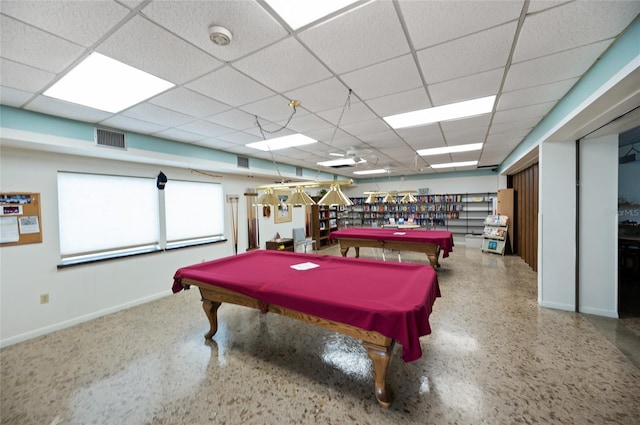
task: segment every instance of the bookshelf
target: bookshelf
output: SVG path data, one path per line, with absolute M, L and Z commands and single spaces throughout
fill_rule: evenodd
M 331 232 L 337 230 L 342 226 L 342 222 L 344 218 L 344 207 L 317 205 L 311 205 L 310 235 L 316 242 L 317 249 L 321 249 L 328 246 L 332 243 L 329 239 Z M 317 204 L 321 197 L 312 197 Z
M 493 213 L 493 200 L 497 194 L 488 192 L 482 193 L 447 194 L 420 195 L 416 196 L 417 203 L 383 203 L 380 196 L 375 203 L 366 204 L 365 197 L 350 198 L 355 205 L 347 208 L 347 220 L 350 226 L 357 227 L 381 226 L 388 223 L 391 218 L 397 223 L 402 219 L 407 223 L 411 217 L 414 223 L 425 228 L 441 230 L 448 230 L 455 234 L 463 236 L 467 234 L 482 235 L 486 216 Z

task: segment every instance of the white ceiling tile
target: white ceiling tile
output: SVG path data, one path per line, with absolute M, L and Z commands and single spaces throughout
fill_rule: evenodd
M 295 118 L 308 114 L 308 112 L 302 108 L 296 108 L 295 113 L 293 108 L 289 106 L 290 100 L 280 95 L 276 95 L 262 100 L 241 106 L 239 109 L 252 115 L 257 117 L 261 123 L 264 121 L 278 122 L 282 120 L 286 121 L 292 116 Z
M 528 14 L 532 14 L 544 10 L 561 5 L 562 4 L 570 2 L 566 0 L 530 0 L 529 5 L 527 11 Z M 574 0 L 569 0 L 572 1 Z
M 222 103 L 205 96 L 181 87 L 177 87 L 151 99 L 149 103 L 169 109 L 192 115 L 195 117 L 202 118 L 222 112 L 231 109 L 231 106 Z
M 503 92 L 499 99 L 497 109 L 497 111 L 535 104 L 558 100 L 564 96 L 578 80 L 578 78 L 570 78 L 570 79 L 540 86 L 533 87 L 521 90 L 507 92 Z
M 300 33 L 299 37 L 303 43 L 310 47 L 329 68 L 339 74 L 389 59 L 409 52 L 409 47 L 403 32 L 392 2 L 386 1 L 369 3 Z
M 508 73 L 503 89 L 503 91 L 512 91 L 537 86 L 581 76 L 607 48 L 611 44 L 612 40 L 606 40 L 601 42 L 558 53 L 524 62 L 517 63 L 512 65 Z
M 249 134 L 241 131 L 236 132 L 228 134 L 217 137 L 220 140 L 231 143 L 237 145 L 243 146 L 249 143 L 252 143 L 263 139 L 258 136 Z
M 130 10 L 113 1 L 28 1 L 23 0 L 19 1 L 2 1 L 2 13 L 13 17 L 31 25 L 41 28 L 50 33 L 83 46 L 87 47 L 91 46 L 129 14 Z
M 366 107 L 364 103 L 351 103 L 350 108 L 345 109 L 343 114 L 343 107 L 321 112 L 316 115 L 318 115 L 335 125 L 342 115 L 341 121 L 340 122 L 341 126 L 356 122 L 375 119 L 375 115 Z
M 221 102 L 234 106 L 238 106 L 253 102 L 274 95 L 273 91 L 245 76 L 229 66 L 227 66 L 187 84 L 186 87 Z
M 221 126 L 207 121 L 201 120 L 196 121 L 192 122 L 177 127 L 178 129 L 206 137 L 211 137 L 218 136 L 235 132 L 235 130 L 230 128 Z
M 417 53 L 423 73 L 428 84 L 432 84 L 457 78 L 505 66 L 507 61 L 515 33 L 516 22 L 506 24 L 436 46 L 422 50 Z
M 514 63 L 544 56 L 600 41 L 614 38 L 626 28 L 640 12 L 640 1 L 577 1 L 528 16 L 524 22 L 513 58 Z
M 512 146 L 522 141 L 529 133 L 531 129 L 519 129 L 513 130 L 509 132 L 504 132 L 497 134 L 490 134 L 487 139 L 484 149 L 485 151 L 488 150 L 498 151 L 503 150 L 504 146 Z
M 183 84 L 216 68 L 222 66 L 221 62 L 190 44 L 176 37 L 171 33 L 142 17 L 136 16 L 124 25 L 104 42 L 97 47 L 96 51 L 176 84 Z
M 207 117 L 206 120 L 227 127 L 232 128 L 235 130 L 245 130 L 251 128 L 256 127 L 255 116 L 237 109 L 233 109 L 211 116 Z
M 165 126 L 165 128 L 177 126 L 184 124 L 188 122 L 195 121 L 193 117 L 150 104 L 145 104 L 143 103 L 128 109 L 120 113 L 121 115 L 151 122 Z
M 423 87 L 406 91 L 366 101 L 366 104 L 369 105 L 372 110 L 381 117 L 417 110 L 428 108 L 432 106 Z
M 28 92 L 16 89 L 9 87 L 0 86 L 0 104 L 10 106 L 16 107 L 20 107 L 32 97 L 33 93 Z
M 207 138 L 209 139 L 200 140 L 193 143 L 196 145 L 214 149 L 219 149 L 221 150 L 236 146 L 235 144 L 223 141 L 217 138 Z
M 418 50 L 487 29 L 494 26 L 518 19 L 522 9 L 523 0 L 511 0 L 478 2 L 470 1 L 428 1 L 400 0 L 399 4 L 411 38 L 414 46 Z
M 63 101 L 46 96 L 40 95 L 25 106 L 25 109 L 50 115 L 59 116 L 80 121 L 93 123 L 106 119 L 113 114 L 95 109 L 89 108 L 72 103 Z
M 526 106 L 518 108 L 510 109 L 496 112 L 494 116 L 493 123 L 497 125 L 503 123 L 507 123 L 538 117 L 542 118 L 552 109 L 556 102 L 554 101 L 540 104 Z
M 387 129 L 381 131 L 360 136 L 359 138 L 363 141 L 369 144 L 376 146 L 377 143 L 385 143 L 388 145 L 399 146 L 403 146 L 404 142 L 394 131 Z
M 34 93 L 38 91 L 44 86 L 48 85 L 53 79 L 56 74 L 41 70 L 25 65 L 5 59 L 0 59 L 0 68 L 2 71 L 0 74 L 0 85 Z
M 323 119 L 314 114 L 308 114 L 300 116 L 296 114 L 291 120 L 287 127 L 299 133 L 306 133 L 318 130 L 330 128 L 335 126 Z M 284 125 L 285 123 L 279 120 L 278 124 Z
M 302 107 L 311 111 L 319 112 L 344 105 L 348 95 L 348 88 L 336 78 L 332 78 L 304 87 L 294 90 L 285 92 L 286 96 L 290 99 L 300 101 Z
M 147 5 L 142 12 L 156 22 L 203 50 L 226 62 L 235 60 L 270 44 L 287 35 L 287 31 L 260 7 L 258 3 L 253 1 L 195 1 L 191 2 L 177 1 L 154 1 Z M 218 46 L 210 41 L 207 28 L 212 25 L 218 25 L 226 27 L 232 34 L 232 42 L 226 46 Z
M 428 87 L 431 98 L 435 106 L 468 100 L 497 94 L 501 83 L 504 72 L 504 68 L 499 68 L 444 82 L 430 85 Z
M 372 119 L 374 120 L 356 122 L 356 123 L 341 125 L 342 129 L 348 133 L 352 135 L 360 138 L 366 136 L 364 135 L 373 134 L 389 130 L 389 126 L 383 121 L 378 119 Z
M 57 73 L 62 71 L 69 66 L 82 55 L 85 50 L 83 47 L 60 38 L 0 14 L 0 37 L 2 49 L 0 51 L 2 57 L 43 70 Z
M 489 133 L 489 139 L 493 136 L 499 135 L 500 134 L 511 133 L 515 132 L 520 133 L 524 132 L 527 133 L 540 121 L 542 117 L 532 117 L 523 120 L 515 121 L 511 121 L 499 124 L 492 123 Z
M 305 86 L 332 76 L 329 71 L 295 39 L 291 37 L 279 42 L 240 60 L 233 64 L 236 68 L 253 78 L 262 82 L 276 91 L 281 92 Z
M 153 134 L 154 136 L 171 140 L 175 140 L 185 142 L 195 142 L 203 139 L 204 136 L 197 134 L 192 133 L 178 129 L 174 128 L 158 132 Z
M 121 115 L 117 115 L 100 122 L 99 124 L 117 129 L 140 133 L 141 134 L 151 134 L 162 130 L 167 127 L 145 121 L 127 117 Z
M 401 57 L 397 58 L 341 75 L 342 80 L 349 86 L 360 99 L 369 99 L 379 97 L 406 90 L 422 87 L 422 82 L 416 65 L 412 55 L 406 55 Z

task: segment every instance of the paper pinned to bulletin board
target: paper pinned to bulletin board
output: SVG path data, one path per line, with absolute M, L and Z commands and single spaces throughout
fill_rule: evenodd
M 40 193 L 27 193 L 16 192 L 12 193 L 0 193 L 0 247 L 42 242 L 42 229 L 40 205 Z

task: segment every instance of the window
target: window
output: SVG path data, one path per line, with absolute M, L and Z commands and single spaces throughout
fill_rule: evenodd
M 154 179 L 131 177 L 69 173 L 60 172 L 58 176 L 58 200 L 60 243 L 61 258 L 71 261 L 91 256 L 98 256 L 104 252 L 117 250 L 129 253 L 140 251 L 158 249 L 159 237 L 158 212 L 158 199 Z
M 169 180 L 160 197 L 155 179 L 134 177 L 58 172 L 58 198 L 61 266 L 197 244 L 224 240 L 224 204 L 221 184 Z
M 206 241 L 221 237 L 224 230 L 224 218 L 222 185 L 218 183 L 207 183 L 171 180 L 167 184 L 164 191 L 165 195 L 166 239 L 168 248 L 183 245 L 185 241 L 202 240 Z

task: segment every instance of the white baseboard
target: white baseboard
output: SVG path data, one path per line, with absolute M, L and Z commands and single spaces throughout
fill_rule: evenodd
M 22 342 L 79 324 L 85 322 L 110 314 L 129 308 L 147 303 L 164 297 L 172 294 L 172 290 L 167 290 L 159 293 L 138 299 L 122 304 L 105 309 L 85 315 L 74 318 L 58 323 L 34 330 L 18 335 L 4 339 L 0 339 L 0 348 L 2 348 Z

